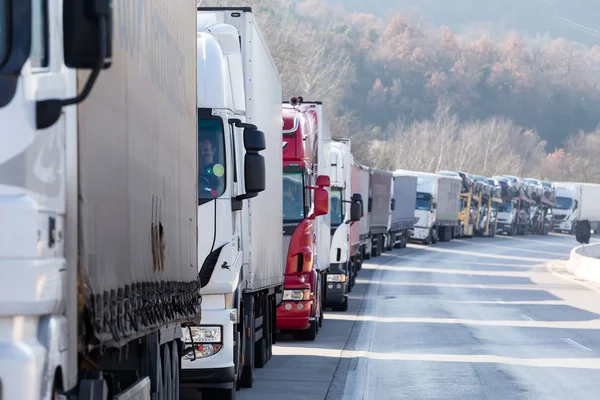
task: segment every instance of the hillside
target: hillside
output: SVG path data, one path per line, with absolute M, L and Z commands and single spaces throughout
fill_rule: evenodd
M 464 8 L 438 7 L 426 15 L 399 13 L 387 14 L 380 10 L 391 1 L 374 0 L 368 6 L 381 14 L 357 13 L 347 8 L 361 3 L 348 1 L 344 8 L 333 3 L 337 0 L 261 0 L 243 1 L 213 0 L 202 3 L 206 5 L 252 5 L 283 77 L 285 97 L 300 95 L 324 100 L 335 136 L 352 136 L 357 145 L 360 159 L 373 165 L 408 168 L 418 165 L 421 170 L 456 168 L 486 174 L 502 173 L 525 174 L 566 179 L 581 173 L 586 164 L 578 161 L 584 155 L 576 149 L 591 148 L 600 151 L 600 142 L 580 132 L 593 132 L 600 123 L 600 47 L 591 48 L 560 38 L 543 37 L 527 38 L 513 33 L 494 38 L 484 30 L 476 34 L 468 20 L 480 21 L 499 7 L 476 8 L 473 0 L 457 0 Z M 425 21 L 443 17 L 445 13 L 461 17 L 448 17 L 457 27 L 456 31 Z M 531 7 L 517 6 L 502 18 L 508 19 L 511 14 L 526 21 L 526 16 L 536 11 Z M 403 0 L 398 4 L 419 6 L 422 11 L 443 2 L 429 0 L 420 2 Z M 589 174 L 585 179 L 600 180 L 600 166 L 597 174 Z M 505 0 L 501 4 L 506 7 L 517 2 Z M 483 151 L 482 158 L 468 156 Z M 539 4 L 558 3 L 538 0 Z M 471 33 L 460 34 L 460 28 Z M 509 24 L 497 18 L 497 23 Z
M 460 33 L 480 33 L 485 31 L 497 36 L 505 35 L 514 29 L 519 35 L 533 37 L 546 34 L 553 38 L 562 37 L 572 41 L 576 41 L 592 46 L 598 43 L 600 24 L 597 17 L 600 13 L 600 3 L 593 0 L 575 0 L 571 1 L 555 0 L 499 0 L 488 2 L 473 0 L 450 0 L 446 1 L 432 0 L 327 0 L 332 4 L 341 5 L 350 12 L 373 13 L 384 18 L 390 12 L 398 12 L 415 15 L 425 19 L 435 26 L 447 26 Z

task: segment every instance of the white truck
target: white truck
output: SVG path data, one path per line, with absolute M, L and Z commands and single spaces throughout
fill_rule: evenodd
M 9 0 L 0 5 L 0 37 L 12 40 L 9 46 L 0 45 L 0 231 L 0 397 L 4 399 L 126 399 L 179 398 L 182 325 L 200 318 L 196 246 L 197 172 L 196 87 L 195 3 L 177 2 L 167 9 L 159 1 L 121 2 L 113 9 L 111 0 L 49 2 Z M 92 69 L 91 75 L 74 69 Z
M 201 324 L 183 328 L 186 344 L 190 347 L 182 361 L 181 388 L 186 391 L 200 391 L 205 398 L 231 399 L 235 397 L 238 386 L 251 387 L 254 379 L 254 367 L 263 367 L 270 357 L 274 341 L 276 306 L 282 299 L 284 268 L 281 231 L 282 221 L 282 117 L 281 106 L 282 86 L 278 71 L 268 50 L 250 8 L 200 8 L 197 12 L 198 85 L 198 129 L 199 165 L 198 220 L 202 221 L 198 229 L 198 244 L 197 248 L 203 312 Z
M 597 234 L 600 230 L 600 185 L 588 183 L 561 182 L 555 184 L 555 207 L 553 208 L 554 220 L 554 230 L 558 232 L 563 232 L 574 233 L 577 223 L 582 220 L 589 220 L 592 230 Z
M 329 152 L 331 168 L 330 173 L 330 206 L 331 235 L 330 268 L 327 274 L 329 281 L 326 290 L 326 305 L 340 311 L 346 311 L 348 306 L 348 295 L 354 283 L 360 260 L 360 254 L 357 247 L 351 249 L 350 235 L 351 225 L 359 221 L 361 217 L 361 205 L 358 199 L 361 195 L 352 191 L 352 173 L 353 159 L 349 139 L 338 139 L 330 143 Z
M 460 197 L 462 184 L 462 180 L 458 178 L 436 174 L 402 170 L 396 170 L 394 174 L 397 176 L 415 176 L 418 178 L 415 210 L 415 218 L 418 218 L 413 230 L 411 238 L 428 244 L 435 243 L 441 238 L 448 241 L 458 224 L 458 214 L 460 210 Z

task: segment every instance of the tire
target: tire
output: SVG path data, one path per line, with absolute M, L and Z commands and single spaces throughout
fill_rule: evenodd
M 313 341 L 316 339 L 317 333 L 317 321 L 311 321 L 310 326 L 308 329 L 300 331 L 293 331 L 292 334 L 293 339 L 297 341 Z
M 173 385 L 172 394 L 173 392 L 172 399 L 177 400 L 180 398 L 180 388 L 179 384 L 180 380 L 180 346 L 178 341 L 173 341 L 171 349 L 171 355 L 172 361 L 171 359 L 172 377 Z
M 348 310 L 348 298 L 345 298 L 343 303 L 333 305 L 332 308 L 333 311 L 344 312 Z
M 433 231 L 432 229 L 431 236 L 431 242 L 432 244 L 436 244 L 438 240 L 435 228 Z
M 167 342 L 167 344 L 163 345 L 161 351 L 161 364 L 162 368 L 161 375 L 161 385 L 158 398 L 161 400 L 171 400 L 173 393 L 172 366 L 172 359 L 170 350 L 170 346 Z

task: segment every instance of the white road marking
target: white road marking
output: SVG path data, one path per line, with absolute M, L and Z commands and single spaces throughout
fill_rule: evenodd
M 587 347 L 582 345 L 575 341 L 569 338 L 560 338 L 564 341 L 572 346 L 581 350 L 592 352 L 593 350 Z
M 485 288 L 482 284 L 478 284 L 477 286 L 482 289 L 486 289 Z
M 536 321 L 534 319 L 524 314 L 521 314 L 521 317 L 528 320 L 532 321 Z
M 502 304 L 506 304 L 505 303 L 501 298 L 498 297 L 493 299 Z

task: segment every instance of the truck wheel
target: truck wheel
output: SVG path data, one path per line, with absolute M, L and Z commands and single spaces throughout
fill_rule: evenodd
M 293 331 L 292 334 L 293 339 L 299 341 L 313 341 L 316 339 L 317 333 L 317 321 L 315 320 L 316 321 L 311 321 L 310 326 L 307 330 L 297 331 Z
M 180 375 L 180 345 L 178 341 L 172 341 L 171 353 L 172 383 L 173 381 L 172 388 L 172 399 L 175 400 L 180 398 L 180 389 L 179 385 Z
M 438 240 L 437 235 L 437 230 L 435 229 L 434 228 L 431 232 L 431 242 L 432 244 L 436 244 Z
M 160 391 L 158 396 L 159 400 L 170 400 L 173 392 L 172 367 L 171 369 L 172 360 L 169 343 L 167 343 L 162 346 L 161 357 L 162 370 L 161 373 L 161 384 Z
M 336 304 L 332 306 L 332 310 L 335 311 L 344 312 L 348 310 L 348 298 L 345 298 L 343 303 L 339 304 Z

